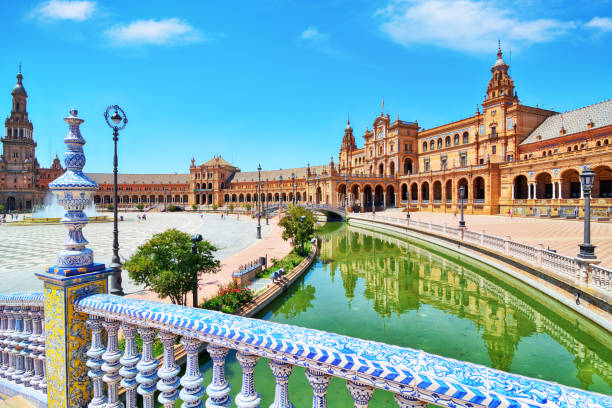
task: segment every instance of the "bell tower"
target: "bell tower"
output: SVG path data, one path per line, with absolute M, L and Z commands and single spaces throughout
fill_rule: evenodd
M 509 66 L 503 59 L 502 54 L 501 47 L 498 43 L 497 59 L 491 69 L 492 76 L 488 84 L 487 90 L 484 103 L 495 100 L 496 103 L 502 99 L 510 99 L 514 100 L 515 96 L 514 91 L 514 86 L 513 81 L 508 72 Z
M 11 93 L 12 97 L 12 107 L 10 115 L 5 121 L 5 134 L 2 139 L 3 147 L 3 155 L 6 168 L 10 170 L 31 170 L 36 161 L 35 154 L 36 143 L 33 139 L 33 124 L 28 120 L 27 103 L 27 93 L 22 83 L 23 79 L 20 65 L 17 77 L 17 83 L 14 87 Z
M 345 127 L 339 158 L 338 169 L 342 172 L 350 172 L 351 166 L 351 160 L 352 152 L 357 149 L 355 139 L 353 133 L 353 129 L 350 124 L 350 119 L 348 119 L 346 129 Z

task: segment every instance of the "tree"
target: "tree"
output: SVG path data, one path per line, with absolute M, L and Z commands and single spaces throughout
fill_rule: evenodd
M 251 207 L 251 204 L 246 204 L 245 207 L 247 211 L 250 211 Z
M 106 207 L 108 211 L 112 211 L 114 210 L 114 206 L 112 204 L 108 204 L 110 205 L 106 205 L 108 206 Z
M 233 214 L 234 206 L 233 204 L 229 204 L 228 208 L 229 212 L 232 212 Z
M 4 206 L 0 204 L 0 213 L 3 213 L 4 211 Z
M 215 211 L 216 211 L 218 207 L 217 204 L 212 204 L 212 210 Z
M 311 239 L 314 235 L 314 228 L 316 221 L 315 216 L 308 210 L 302 207 L 290 205 L 284 215 L 279 224 L 283 228 L 282 237 L 284 240 L 293 239 L 296 245 L 300 249 L 300 253 L 304 255 L 304 243 Z
M 219 261 L 215 259 L 213 252 L 218 249 L 208 241 L 204 240 L 196 243 L 197 247 L 197 254 L 192 252 L 192 243 L 190 235 L 175 229 L 169 229 L 161 233 L 156 234 L 148 241 L 139 247 L 136 253 L 124 266 L 132 280 L 150 289 L 162 298 L 170 297 L 173 304 L 186 305 L 187 294 L 193 291 L 198 285 L 199 278 L 202 273 L 216 273 L 219 269 Z
M 142 210 L 144 209 L 144 205 L 140 203 L 136 205 L 136 207 L 138 210 Z

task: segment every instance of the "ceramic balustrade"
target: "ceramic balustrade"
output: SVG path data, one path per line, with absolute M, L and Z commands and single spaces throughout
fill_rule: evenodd
M 505 239 L 499 237 L 493 236 L 487 234 L 483 234 L 483 245 L 489 248 L 497 251 L 504 252 L 505 246 Z
M 45 347 L 43 294 L 35 292 L 24 292 L 22 293 L 12 293 L 0 295 L 0 386 L 19 391 L 27 390 L 36 395 L 36 400 L 46 401 L 46 390 Z
M 607 269 L 597 265 L 591 265 L 591 270 L 592 276 L 591 281 L 593 285 L 603 290 L 608 292 L 612 292 L 612 270 Z
M 572 278 L 576 275 L 576 270 L 580 267 L 576 259 L 569 257 L 553 252 L 546 250 L 542 251 L 542 266 L 546 268 L 560 273 L 567 277 Z
M 218 312 L 95 293 L 76 300 L 75 310 L 88 315 L 92 338 L 88 358 L 89 375 L 94 385 L 94 396 L 89 407 L 116 407 L 115 388 L 118 382 L 133 389 L 135 377 L 145 407 L 153 407 L 156 380 L 159 404 L 172 408 L 181 399 L 183 408 L 204 407 L 223 407 L 228 407 L 232 402 L 229 396 L 231 387 L 225 376 L 225 363 L 229 350 L 236 350 L 236 357 L 242 369 L 242 384 L 234 404 L 239 408 L 253 408 L 261 406 L 261 398 L 255 387 L 254 370 L 259 358 L 267 358 L 275 380 L 273 408 L 292 408 L 289 380 L 295 366 L 306 367 L 305 375 L 313 391 L 312 407 L 327 408 L 327 390 L 332 377 L 344 379 L 356 407 L 366 407 L 375 392 L 390 392 L 399 407 L 424 407 L 430 403 L 444 407 L 466 407 L 565 408 L 601 406 L 612 406 L 612 397 L 605 396 L 552 383 L 511 374 L 470 363 L 437 356 L 421 351 L 338 335 L 321 331 L 225 314 Z M 210 385 L 204 390 L 204 378 L 198 365 L 197 355 L 205 345 L 213 361 Z M 179 380 L 179 370 L 175 361 L 174 350 L 178 338 L 187 352 L 185 373 Z M 152 345 L 156 333 L 164 347 L 163 365 L 159 369 L 152 353 Z M 135 329 L 143 339 L 143 351 L 139 361 L 132 344 Z M 123 331 L 126 341 L 125 351 L 119 357 L 115 343 L 118 331 Z M 101 326 L 107 327 L 107 346 L 105 350 L 101 338 Z M 126 397 L 125 408 L 135 407 L 135 399 Z M 102 381 L 107 383 L 107 396 L 103 395 Z

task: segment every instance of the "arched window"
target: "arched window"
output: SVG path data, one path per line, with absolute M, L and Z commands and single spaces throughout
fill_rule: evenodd
M 436 141 L 432 140 L 430 142 L 430 150 L 434 150 L 435 148 L 435 142 Z
M 427 150 L 427 143 L 425 142 L 423 142 L 423 151 L 426 152 Z
M 437 141 L 437 148 L 440 149 L 443 147 L 443 143 L 441 138 L 440 137 Z
M 469 136 L 468 132 L 464 132 L 463 135 L 463 144 L 465 144 L 469 143 Z
M 455 147 L 457 145 L 459 145 L 459 141 L 460 139 L 459 134 L 455 134 L 454 137 L 454 143 Z
M 451 147 L 451 140 L 450 136 L 446 136 L 445 141 L 445 147 Z

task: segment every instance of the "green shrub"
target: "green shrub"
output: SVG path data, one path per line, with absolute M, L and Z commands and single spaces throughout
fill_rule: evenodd
M 247 211 L 250 211 L 251 207 L 252 207 L 251 204 L 246 204 L 245 207 Z
M 193 209 L 191 210 L 196 210 L 197 209 L 197 205 L 196 204 L 192 204 L 191 208 Z
M 140 203 L 136 205 L 136 208 L 139 210 L 143 210 L 144 208 L 144 204 Z
M 221 311 L 230 314 L 234 313 L 237 309 L 253 300 L 253 292 L 247 287 L 243 287 L 233 282 L 226 286 L 220 286 L 218 293 L 216 296 L 205 301 L 200 307 L 205 309 Z
M 216 211 L 218 207 L 217 204 L 212 204 L 212 210 L 215 211 Z
M 228 206 L 229 212 L 233 212 L 234 208 L 234 205 L 233 204 L 229 204 Z
M 183 210 L 179 207 L 172 204 L 169 204 L 167 207 L 167 212 L 176 212 L 181 211 Z
M 114 210 L 114 206 L 111 204 L 110 204 L 106 206 L 106 209 L 110 211 L 113 211 Z

